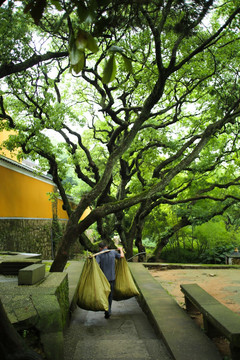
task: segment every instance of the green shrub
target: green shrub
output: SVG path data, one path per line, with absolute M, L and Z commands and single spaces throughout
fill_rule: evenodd
M 156 242 L 151 240 L 152 239 L 146 238 L 142 241 L 142 242 L 145 248 L 154 249 L 156 245 Z
M 198 257 L 196 252 L 195 252 L 191 249 L 184 248 L 180 247 L 174 248 L 166 248 L 168 247 L 164 248 L 161 254 L 161 259 L 165 260 L 166 262 L 173 263 L 198 263 L 199 261 Z
M 230 245 L 221 245 L 210 249 L 206 249 L 199 257 L 200 262 L 206 264 L 225 264 L 225 260 L 226 254 L 230 253 L 234 250 L 234 246 Z

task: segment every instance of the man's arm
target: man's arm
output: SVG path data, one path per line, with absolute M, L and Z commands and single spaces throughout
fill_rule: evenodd
M 97 263 L 100 265 L 100 256 L 98 254 L 95 258 Z
M 124 257 L 124 253 L 122 247 L 118 247 L 118 249 L 120 252 L 120 257 L 123 258 Z

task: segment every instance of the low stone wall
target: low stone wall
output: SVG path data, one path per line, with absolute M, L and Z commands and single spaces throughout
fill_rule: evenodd
M 1 277 L 0 288 L 1 300 L 9 319 L 14 326 L 20 333 L 25 330 L 37 330 L 39 333 L 39 339 L 44 351 L 46 360 L 64 360 L 63 351 L 64 347 L 63 338 L 63 331 L 67 324 L 69 315 L 69 302 L 68 275 L 65 271 L 61 273 L 47 273 L 45 279 L 34 285 L 18 285 L 17 277 L 12 277 L 10 282 L 8 278 Z
M 42 259 L 53 259 L 55 253 L 56 253 L 59 241 L 61 240 L 61 236 L 64 231 L 67 222 L 58 220 L 59 227 L 58 225 L 59 233 L 57 237 L 53 230 L 53 224 L 52 220 L 8 219 L 2 219 L 0 222 L 0 251 L 5 251 L 35 253 L 41 254 Z M 77 242 L 71 250 L 70 258 L 73 258 L 76 254 L 81 252 L 81 248 L 78 242 Z
M 240 265 L 240 258 L 233 258 L 232 260 L 232 264 L 235 265 Z
M 209 339 L 200 328 L 199 329 L 191 318 L 178 304 L 172 295 L 170 295 L 152 275 L 148 271 L 144 265 L 148 264 L 134 263 L 128 263 L 132 274 L 139 291 L 141 295 L 138 298 L 140 304 L 148 319 L 152 324 L 156 331 L 163 340 L 174 360 L 221 360 L 222 358 L 214 344 Z

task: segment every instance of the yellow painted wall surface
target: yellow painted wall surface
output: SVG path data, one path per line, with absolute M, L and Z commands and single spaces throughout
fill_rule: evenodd
M 10 217 L 33 218 L 52 219 L 53 215 L 52 204 L 47 193 L 54 192 L 54 185 L 52 185 L 39 179 L 28 176 L 17 171 L 12 170 L 0 165 L 0 217 Z M 2 155 L 19 163 L 22 163 L 17 158 L 18 149 L 11 152 L 2 147 L 2 143 L 11 135 L 16 133 L 13 129 L 8 131 L 4 130 L 0 132 L 0 157 Z M 59 219 L 68 219 L 67 212 L 62 209 L 62 200 L 58 198 L 57 209 L 57 215 Z M 84 219 L 90 212 L 90 208 L 87 208 L 83 214 L 80 220 Z
M 2 143 L 6 140 L 7 140 L 10 135 L 14 135 L 17 133 L 13 130 L 9 130 L 9 131 L 4 130 L 0 132 L 0 151 L 0 155 L 2 155 L 14 160 L 15 161 L 19 161 L 17 160 L 17 156 L 18 150 L 16 149 L 13 151 L 9 151 L 3 147 L 2 149 Z
M 52 203 L 48 199 L 47 192 L 53 192 L 54 186 L 38 179 L 33 178 L 10 169 L 0 166 L 0 187 L 1 191 L 0 202 L 0 217 L 12 217 L 35 218 L 39 218 L 52 219 Z M 62 200 L 58 200 L 58 219 L 68 219 L 67 213 L 62 208 Z

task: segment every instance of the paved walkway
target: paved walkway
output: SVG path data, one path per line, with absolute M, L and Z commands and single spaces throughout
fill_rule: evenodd
M 78 308 L 73 312 L 70 326 L 66 331 L 64 335 L 64 360 L 83 360 L 87 359 L 102 360 L 114 360 L 121 359 L 128 360 L 132 359 L 143 360 L 173 360 L 161 339 L 157 337 L 144 312 L 143 312 L 135 298 L 126 300 L 117 302 L 113 300 L 112 313 L 111 318 L 106 320 L 103 312 L 96 312 L 88 311 Z
M 116 360 L 121 359 L 128 360 L 132 359 L 143 360 L 219 360 L 223 359 L 212 342 L 197 326 L 187 314 L 156 280 L 141 263 L 129 263 L 130 269 L 141 294 L 138 298 L 141 308 L 135 298 L 118 302 L 113 302 L 113 313 L 110 319 L 106 320 L 101 312 L 88 311 L 77 308 L 73 313 L 70 325 L 64 335 L 64 360 L 84 360 L 88 359 L 101 360 Z M 67 269 L 69 277 L 69 296 L 70 304 L 76 304 L 77 285 L 83 262 L 76 262 Z M 152 326 L 158 335 L 156 336 Z

